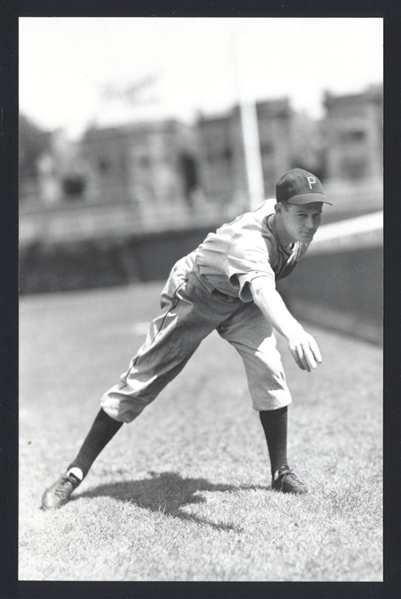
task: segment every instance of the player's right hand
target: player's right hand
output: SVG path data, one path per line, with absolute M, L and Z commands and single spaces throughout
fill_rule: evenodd
M 305 331 L 302 328 L 296 335 L 288 339 L 288 347 L 297 365 L 303 370 L 310 372 L 317 367 L 317 364 L 322 362 L 322 357 L 317 343 L 313 337 Z

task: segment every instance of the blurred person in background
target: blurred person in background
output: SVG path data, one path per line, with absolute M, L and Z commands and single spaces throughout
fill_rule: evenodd
M 96 458 L 124 423 L 132 422 L 180 372 L 205 337 L 215 330 L 237 350 L 244 362 L 253 408 L 259 412 L 269 454 L 273 489 L 280 492 L 302 494 L 307 493 L 307 487 L 288 466 L 287 443 L 288 407 L 292 400 L 273 330 L 277 330 L 287 340 L 289 350 L 300 369 L 310 372 L 323 360 L 315 340 L 290 313 L 276 288 L 276 281 L 290 275 L 308 248 L 320 224 L 324 204 L 330 204 L 317 177 L 308 171 L 296 168 L 284 174 L 276 186 L 276 199 L 264 201 L 257 210 L 245 213 L 208 236 L 198 248 L 177 262 L 172 269 L 161 295 L 161 314 L 152 321 L 146 339 L 119 382 L 102 396 L 100 410 L 80 450 L 63 475 L 46 490 L 42 498 L 42 508 L 47 510 L 61 508 L 86 476 Z

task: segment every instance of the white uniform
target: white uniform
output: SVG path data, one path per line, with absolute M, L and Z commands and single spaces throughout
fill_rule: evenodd
M 101 402 L 103 410 L 118 421 L 131 422 L 183 368 L 203 339 L 214 330 L 235 347 L 243 359 L 254 410 L 274 410 L 290 404 L 291 399 L 272 327 L 254 303 L 248 284 L 256 277 L 265 276 L 278 280 L 289 275 L 308 246 L 297 241 L 289 252 L 279 244 L 274 225 L 274 200 L 266 200 L 256 211 L 246 213 L 210 234 L 197 249 L 176 263 L 171 272 L 161 295 L 162 312 L 151 324 L 145 342 L 131 362 L 128 371 L 121 376 L 120 382 L 103 395 Z

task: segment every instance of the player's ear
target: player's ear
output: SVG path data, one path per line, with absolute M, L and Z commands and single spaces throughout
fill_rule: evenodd
M 274 207 L 275 213 L 278 214 L 278 215 L 282 213 L 283 209 L 283 207 L 281 203 L 276 203 Z

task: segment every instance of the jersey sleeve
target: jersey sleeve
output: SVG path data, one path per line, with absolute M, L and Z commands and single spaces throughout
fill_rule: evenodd
M 233 239 L 226 256 L 225 270 L 231 285 L 238 290 L 239 296 L 242 301 L 247 302 L 253 300 L 249 287 L 249 283 L 254 279 L 261 276 L 265 276 L 269 277 L 275 281 L 275 275 L 271 263 L 271 255 L 275 249 L 259 234 L 253 234 L 250 232 L 236 239 Z

